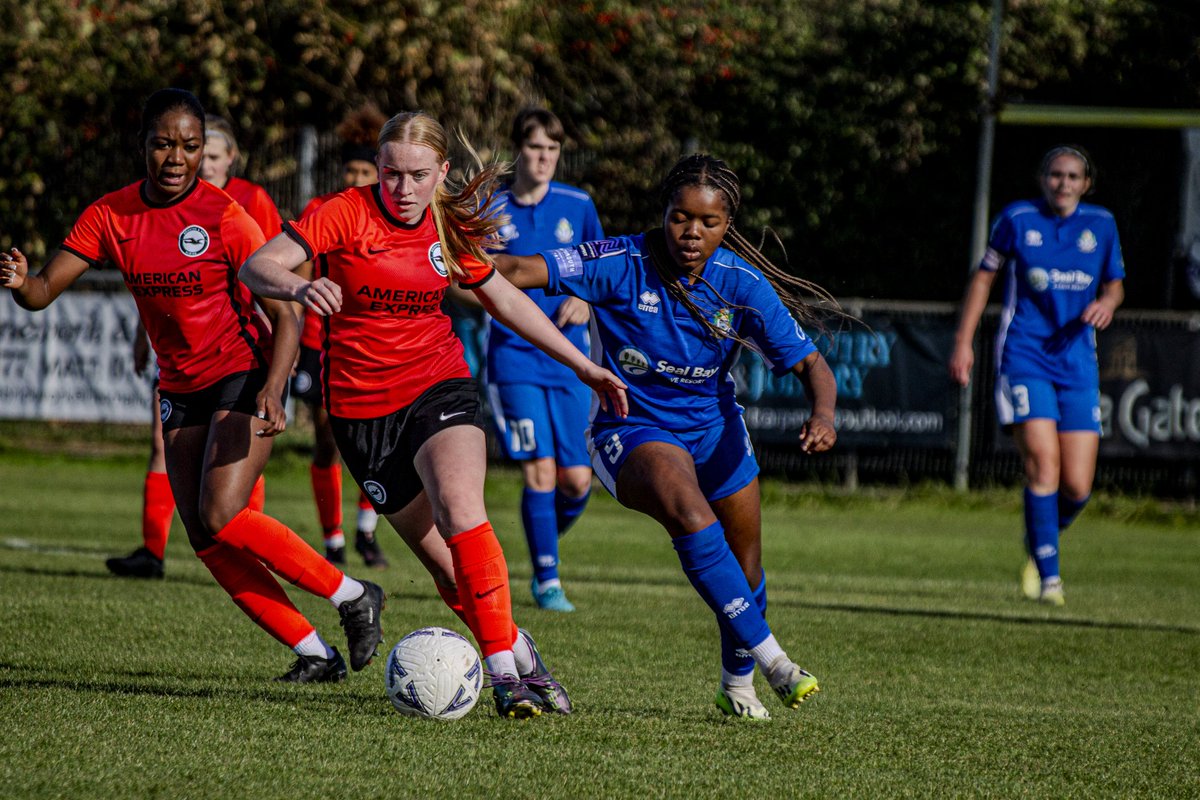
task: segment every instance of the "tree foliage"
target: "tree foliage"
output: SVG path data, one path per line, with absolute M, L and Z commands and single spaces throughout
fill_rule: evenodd
M 738 224 L 749 234 L 768 226 L 781 237 L 794 268 L 842 293 L 900 297 L 956 295 L 966 265 L 978 124 L 984 99 L 990 1 L 984 0 L 684 0 L 675 3 L 595 0 L 548 4 L 525 0 L 276 0 L 11 0 L 0 9 L 0 47 L 13 67 L 0 95 L 6 113 L 0 117 L 0 245 L 19 244 L 38 254 L 61 239 L 84 203 L 140 175 L 134 132 L 141 102 L 153 90 L 170 84 L 194 90 L 210 110 L 230 117 L 251 154 L 272 152 L 302 124 L 329 132 L 346 110 L 368 99 L 389 112 L 422 107 L 465 134 L 487 157 L 509 154 L 505 136 L 513 111 L 530 102 L 544 102 L 561 116 L 574 143 L 569 175 L 594 193 L 608 230 L 625 233 L 653 225 L 660 213 L 653 189 L 664 170 L 685 150 L 702 149 L 728 160 L 744 179 L 746 203 Z M 1195 107 L 1200 100 L 1197 64 L 1200 13 L 1189 0 L 1008 0 L 999 102 Z M 1099 131 L 1003 132 L 997 152 L 996 203 L 1029 194 L 1036 152 L 1061 137 L 1077 136 L 1100 143 L 1099 160 L 1132 170 L 1118 141 Z M 259 176 L 295 170 L 294 159 L 252 158 Z M 1156 148 L 1144 147 L 1156 169 L 1170 168 Z

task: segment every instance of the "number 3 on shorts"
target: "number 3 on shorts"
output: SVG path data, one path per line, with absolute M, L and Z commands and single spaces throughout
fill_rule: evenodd
M 604 447 L 604 451 L 608 459 L 609 463 L 615 463 L 621 455 L 623 451 L 623 447 L 618 434 L 614 433 L 607 441 Z
M 1025 385 L 1012 385 L 1010 391 L 1014 406 L 1014 417 L 1021 418 L 1028 416 L 1030 412 L 1029 394 L 1028 389 Z

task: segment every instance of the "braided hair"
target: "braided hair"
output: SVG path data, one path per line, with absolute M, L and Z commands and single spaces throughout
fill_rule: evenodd
M 674 202 L 679 191 L 688 186 L 708 187 L 717 191 L 724 200 L 730 223 L 722 243 L 761 272 L 796 320 L 806 327 L 824 330 L 825 326 L 819 311 L 845 317 L 836 299 L 819 285 L 792 275 L 777 267 L 734 227 L 733 219 L 742 202 L 739 177 L 721 160 L 705 154 L 693 154 L 680 159 L 668 173 L 660 185 L 659 200 L 664 209 Z M 720 328 L 713 320 L 716 309 L 702 309 L 680 279 L 680 269 L 667 251 L 665 233 L 660 227 L 648 232 L 645 237 L 653 265 L 669 294 L 685 307 L 716 339 L 731 338 L 745 345 L 749 345 L 731 330 Z M 761 314 L 757 309 L 727 303 L 701 275 L 696 277 L 716 293 L 726 307 L 742 309 Z

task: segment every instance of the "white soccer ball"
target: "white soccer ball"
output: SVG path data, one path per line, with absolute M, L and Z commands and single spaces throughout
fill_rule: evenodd
M 402 638 L 391 651 L 386 662 L 385 678 L 387 694 L 398 711 L 403 715 L 450 720 L 462 717 L 472 709 L 478 699 L 483 683 L 483 669 L 479 656 L 470 642 L 457 632 L 441 627 L 427 627 L 416 630 Z

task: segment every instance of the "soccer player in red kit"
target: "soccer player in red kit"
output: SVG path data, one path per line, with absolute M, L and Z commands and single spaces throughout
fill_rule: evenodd
M 444 127 L 423 112 L 408 112 L 392 117 L 381 130 L 377 157 L 380 184 L 343 191 L 306 219 L 291 223 L 242 267 L 241 279 L 261 296 L 300 301 L 325 321 L 322 379 L 325 399 L 340 452 L 351 474 L 434 577 L 440 595 L 470 628 L 484 656 L 498 713 L 503 717 L 531 717 L 545 711 L 569 713 L 570 700 L 542 663 L 531 637 L 513 623 L 507 565 L 483 504 L 486 446 L 478 392 L 441 302 L 452 281 L 474 292 L 488 311 L 567 366 L 619 412 L 626 408 L 623 382 L 585 357 L 529 299 L 493 270 L 486 248 L 495 245 L 500 222 L 486 207 L 502 166 L 491 164 L 456 194 L 446 188 L 448 143 Z M 318 254 L 316 280 L 307 280 L 293 271 Z
M 313 422 L 314 440 L 310 477 L 319 523 L 322 529 L 326 558 L 335 564 L 344 564 L 346 545 L 343 529 L 342 496 L 342 464 L 323 401 L 320 373 L 322 318 L 315 313 L 305 313 L 300 342 L 300 351 L 291 385 L 293 398 L 306 404 Z M 373 184 L 378 181 L 378 172 L 374 162 L 376 142 L 380 129 L 388 118 L 376 107 L 368 102 L 347 114 L 335 131 L 342 140 L 341 165 L 342 189 Z M 360 491 L 358 505 L 354 547 L 368 567 L 386 568 L 388 563 L 375 537 L 378 516 L 366 495 Z M 299 217 L 303 220 L 336 194 L 339 190 L 312 198 Z M 311 263 L 301 272 L 308 278 L 312 273 Z
M 158 380 L 154 383 L 151 450 L 143 488 L 142 545 L 127 556 L 106 559 L 106 567 L 116 575 L 125 577 L 163 578 L 165 550 L 175 509 L 175 503 L 166 472 L 159 407 Z M 231 124 L 222 117 L 209 114 L 206 119 L 205 145 L 199 176 L 226 192 L 248 212 L 268 239 L 281 232 L 282 221 L 278 209 L 263 187 L 231 174 L 242 157 Z M 134 366 L 141 375 L 149 364 L 149 349 L 144 330 L 140 325 L 134 344 Z M 261 474 L 252 489 L 249 507 L 257 511 L 264 510 L 265 482 Z
M 146 178 L 101 198 L 85 210 L 62 246 L 37 275 L 30 275 L 26 257 L 16 249 L 0 255 L 0 284 L 10 289 L 19 305 L 30 310 L 42 310 L 89 268 L 105 258 L 116 264 L 135 299 L 142 322 L 159 359 L 161 407 L 167 473 L 190 544 L 217 581 L 246 615 L 299 656 L 289 671 L 278 679 L 289 682 L 340 681 L 346 676 L 345 660 L 295 607 L 271 572 L 337 606 L 347 636 L 351 667 L 358 671 L 370 662 L 382 637 L 380 614 L 386 597 L 378 586 L 346 576 L 283 524 L 247 507 L 252 488 L 270 454 L 272 437 L 285 429 L 284 395 L 299 333 L 294 305 L 261 298 L 274 332 L 254 309 L 255 298 L 237 279 L 237 268 L 263 241 L 262 232 L 252 218 L 225 193 L 198 178 L 205 128 L 203 106 L 187 91 L 166 88 L 151 95 L 144 108 L 139 140 L 147 168 Z

